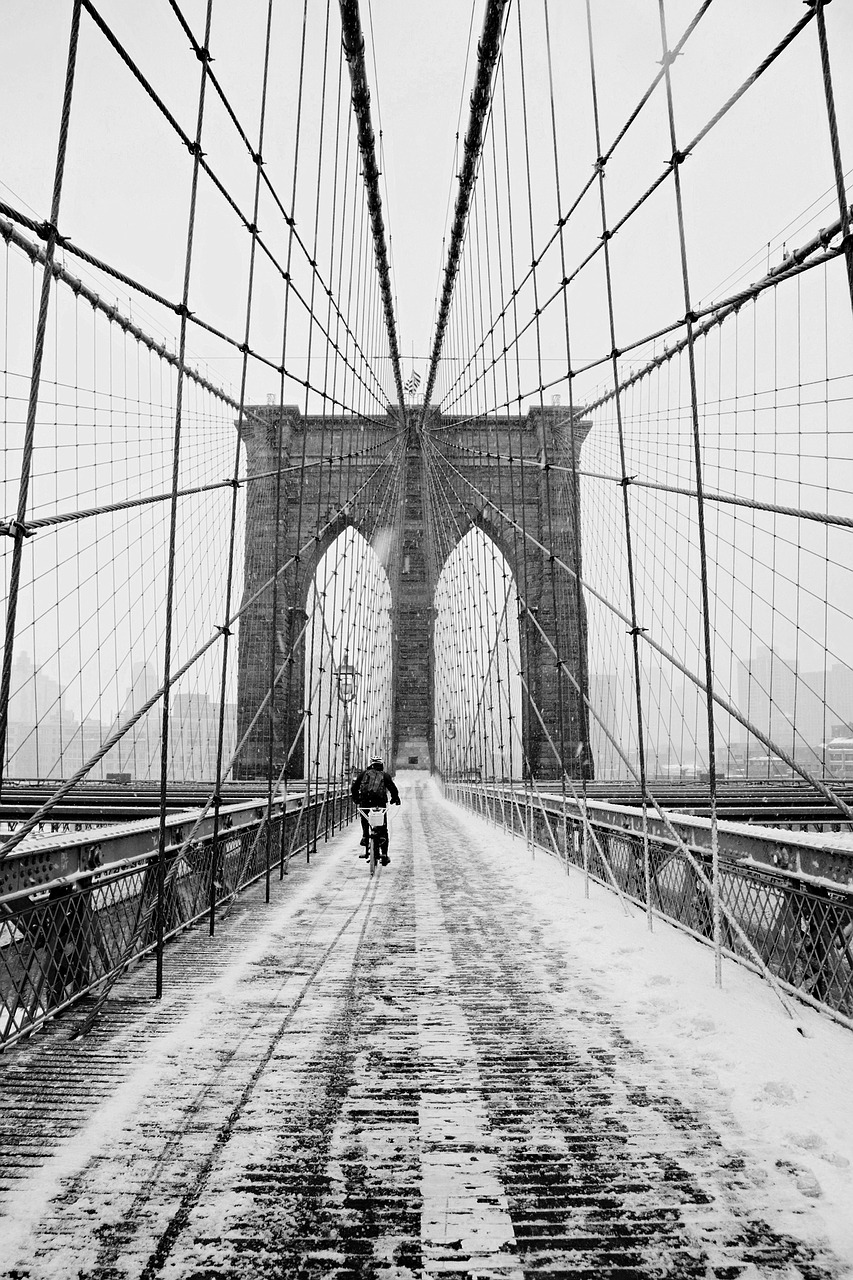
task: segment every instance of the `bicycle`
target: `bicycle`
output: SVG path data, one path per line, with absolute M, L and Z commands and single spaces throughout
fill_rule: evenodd
M 377 807 L 366 808 L 358 807 L 358 812 L 367 822 L 369 826 L 368 847 L 368 864 L 371 878 L 375 873 L 377 865 L 385 854 L 387 858 L 388 836 L 387 819 L 388 811 L 387 806 Z

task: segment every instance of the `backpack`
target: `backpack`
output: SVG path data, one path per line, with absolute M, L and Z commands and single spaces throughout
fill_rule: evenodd
M 361 807 L 378 807 L 387 805 L 387 794 L 384 771 L 376 768 L 368 768 L 363 774 L 359 788 L 359 803 Z

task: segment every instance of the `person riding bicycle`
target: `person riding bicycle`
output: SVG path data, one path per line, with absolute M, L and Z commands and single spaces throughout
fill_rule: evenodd
M 400 798 L 395 784 L 390 774 L 385 769 L 383 760 L 375 755 L 370 761 L 368 767 L 356 775 L 351 784 L 351 796 L 356 805 L 361 809 L 386 807 L 390 803 L 400 805 Z M 379 834 L 379 844 L 382 865 L 389 865 L 387 815 L 384 824 L 376 829 Z M 369 858 L 370 825 L 364 815 L 360 814 L 362 830 L 361 844 L 365 850 L 359 857 Z

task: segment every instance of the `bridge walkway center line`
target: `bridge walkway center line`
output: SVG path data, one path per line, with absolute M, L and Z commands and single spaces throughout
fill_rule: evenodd
M 644 1038 L 618 985 L 629 953 L 638 970 L 665 942 L 582 896 L 557 865 L 445 803 L 424 776 L 404 775 L 390 865 L 371 882 L 356 855 L 357 827 L 334 838 L 309 866 L 298 865 L 266 909 L 255 890 L 244 895 L 212 945 L 200 929 L 169 949 L 167 999 L 158 1007 L 150 999 L 150 966 L 143 966 L 121 983 L 94 1034 L 72 1043 L 73 1015 L 0 1062 L 0 1276 L 22 1280 L 56 1277 L 374 1277 L 385 1280 L 446 1276 L 733 1276 L 826 1277 L 853 1274 L 829 1247 L 814 1167 L 825 1185 L 844 1157 L 829 1148 L 780 1163 L 778 1150 L 746 1138 L 711 1071 Z M 599 943 L 606 924 L 624 930 L 606 968 Z M 768 1044 L 767 1080 L 773 1084 L 773 1046 Z

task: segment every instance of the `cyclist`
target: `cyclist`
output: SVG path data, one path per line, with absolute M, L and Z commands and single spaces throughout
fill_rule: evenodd
M 389 802 L 396 805 L 400 805 L 400 798 L 395 784 L 390 774 L 386 772 L 383 760 L 375 755 L 370 761 L 368 767 L 356 775 L 351 784 L 351 795 L 354 802 L 362 809 L 387 806 Z M 386 815 L 385 823 L 379 828 L 381 860 L 383 866 L 389 864 L 388 847 L 388 828 Z M 370 827 L 366 818 L 361 814 L 362 838 L 360 843 L 364 850 L 360 857 L 369 858 Z

